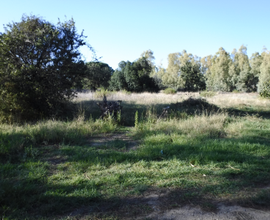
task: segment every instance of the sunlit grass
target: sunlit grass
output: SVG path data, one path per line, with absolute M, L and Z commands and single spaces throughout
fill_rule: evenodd
M 112 119 L 107 121 L 99 120 L 85 120 L 80 117 L 74 120 L 65 122 L 63 121 L 56 121 L 52 120 L 42 121 L 35 124 L 15 125 L 0 124 L 0 155 L 3 155 L 16 152 L 22 150 L 26 146 L 44 144 L 42 145 L 65 143 L 74 144 L 82 143 L 86 138 L 90 137 L 94 134 L 106 133 L 115 131 L 117 127 L 116 123 Z

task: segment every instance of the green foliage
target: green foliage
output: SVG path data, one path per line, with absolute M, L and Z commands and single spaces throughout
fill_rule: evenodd
M 247 54 L 247 49 L 246 47 L 242 45 L 236 53 L 235 49 L 231 55 L 232 59 L 232 61 L 230 65 L 229 73 L 231 77 L 232 87 L 231 89 L 235 89 L 242 92 L 255 92 L 257 89 L 256 85 L 258 81 L 258 77 L 251 70 L 250 63 Z
M 110 89 L 113 90 L 119 91 L 120 90 L 125 90 L 133 92 L 138 92 L 147 91 L 154 92 L 158 91 L 158 86 L 156 85 L 154 80 L 150 77 L 150 73 L 152 70 L 152 68 L 148 61 L 145 57 L 141 57 L 143 58 L 140 58 L 136 61 L 132 63 L 128 61 L 127 62 L 123 61 L 119 63 L 119 67 L 113 74 L 110 81 Z
M 232 85 L 231 78 L 229 74 L 229 68 L 232 61 L 230 55 L 226 52 L 224 48 L 219 48 L 219 50 L 216 54 L 216 55 L 212 57 L 211 64 L 211 66 L 209 66 L 209 71 L 207 75 L 206 86 L 207 84 L 207 90 L 218 91 L 231 91 Z
M 22 17 L 21 22 L 16 22 L 9 24 L 5 27 L 5 32 L 0 35 L 0 99 L 1 103 L 0 110 L 1 119 L 6 121 L 25 120 L 34 120 L 38 118 L 61 115 L 65 108 L 67 101 L 74 97 L 75 92 L 70 88 L 80 86 L 81 79 L 85 72 L 85 65 L 80 59 L 79 47 L 86 45 L 83 34 L 77 34 L 74 21 L 70 20 L 63 23 L 59 21 L 57 25 L 52 24 L 35 16 L 29 17 Z
M 205 77 L 203 76 L 200 63 L 197 57 L 191 54 L 184 50 L 182 53 L 173 53 L 168 55 L 168 67 L 165 72 L 162 68 L 154 74 L 162 80 L 162 84 L 170 88 L 192 91 L 205 90 Z
M 109 84 L 109 81 L 114 72 L 114 71 L 108 64 L 100 62 L 89 62 L 86 64 L 87 68 L 86 72 L 86 76 L 82 81 L 82 85 L 84 90 L 85 89 L 95 90 L 100 87 L 107 88 L 108 88 Z
M 163 90 L 163 93 L 168 94 L 175 94 L 177 91 L 175 89 L 171 88 L 166 88 L 168 89 Z
M 205 73 L 207 90 L 218 91 L 224 91 L 229 92 L 235 90 L 243 92 L 253 92 L 257 91 L 257 85 L 259 76 L 261 71 L 260 67 L 262 63 L 262 56 L 257 53 L 253 54 L 250 60 L 247 55 L 247 48 L 242 45 L 237 52 L 235 48 L 231 54 L 230 54 L 221 47 L 214 57 L 210 56 L 201 59 L 202 69 L 203 73 Z
M 197 91 L 204 90 L 206 86 L 205 81 L 205 79 L 200 70 L 200 64 L 198 63 L 192 63 L 189 61 L 186 62 L 186 63 L 181 66 L 181 78 L 184 84 L 184 85 L 183 89 L 187 91 Z
M 264 83 L 264 87 L 262 88 L 261 89 L 260 93 L 259 93 L 261 97 L 266 98 L 270 98 L 270 81 Z
M 166 71 L 161 68 L 161 73 L 159 74 L 162 74 L 161 78 L 163 83 L 165 86 L 173 88 L 177 90 L 177 89 L 182 87 L 183 83 L 180 77 L 180 64 L 179 57 L 182 55 L 179 53 L 172 53 L 168 55 L 168 66 L 166 70 Z
M 263 53 L 262 54 L 262 62 L 260 66 L 260 70 L 258 86 L 258 92 L 263 95 L 261 96 L 267 97 L 269 92 L 269 88 L 270 74 L 270 52 L 265 52 Z

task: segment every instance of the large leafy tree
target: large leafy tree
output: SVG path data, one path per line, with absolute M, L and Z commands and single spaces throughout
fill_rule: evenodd
M 196 56 L 194 56 L 190 53 L 186 53 L 188 52 L 184 49 L 179 58 L 180 66 L 180 78 L 183 84 L 181 88 L 187 91 L 193 91 L 204 90 L 205 88 L 205 79 L 202 73 L 201 68 L 201 64 L 199 58 Z
M 14 22 L 5 26 L 5 32 L 0 34 L 0 102 L 1 100 L 0 112 L 2 119 L 11 120 L 15 118 L 20 119 L 33 119 L 55 115 L 62 113 L 65 102 L 73 97 L 76 93 L 70 88 L 78 86 L 85 72 L 85 67 L 84 63 L 80 58 L 79 48 L 86 44 L 84 34 L 78 34 L 75 27 L 75 22 L 71 20 L 62 23 L 59 21 L 57 25 L 52 24 L 36 16 L 23 16 L 20 22 Z
M 114 72 L 114 71 L 108 64 L 100 62 L 89 62 L 85 65 L 87 66 L 86 76 L 83 80 L 82 82 L 83 86 L 83 89 L 88 89 L 95 90 L 100 87 L 108 88 L 109 84 L 109 81 Z
M 205 79 L 202 73 L 201 72 L 200 67 L 201 67 L 199 62 L 192 63 L 191 61 L 186 61 L 181 67 L 181 77 L 184 83 L 184 90 L 189 91 L 196 91 L 205 90 L 206 86 L 205 81 Z
M 115 71 L 111 78 L 110 83 L 110 89 L 113 90 L 125 90 L 133 92 L 152 91 L 157 91 L 158 87 L 155 83 L 154 79 L 150 77 L 150 72 L 152 71 L 152 67 L 146 57 L 142 57 L 140 58 L 134 62 L 126 61 L 128 62 L 122 61 L 118 64 L 119 68 Z

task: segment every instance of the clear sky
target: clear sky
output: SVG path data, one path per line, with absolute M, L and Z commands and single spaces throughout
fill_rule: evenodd
M 2 1 L 0 5 L 0 32 L 4 31 L 3 24 L 7 24 L 13 21 L 19 22 L 23 14 L 40 16 L 50 22 L 56 24 L 59 17 L 61 21 L 72 18 L 75 20 L 78 32 L 84 31 L 84 35 L 88 36 L 87 41 L 95 50 L 98 57 L 101 57 L 100 61 L 107 63 L 115 69 L 120 61 L 133 61 L 140 57 L 141 53 L 146 50 L 151 49 L 154 53 L 156 65 L 162 63 L 165 68 L 167 65 L 167 57 L 169 53 L 180 52 L 184 50 L 197 56 L 202 57 L 209 55 L 214 55 L 220 47 L 231 53 L 234 48 L 239 49 L 241 45 L 247 46 L 247 51 L 249 56 L 256 51 L 261 53 L 264 46 L 269 49 L 270 45 L 270 0 L 168 0 L 48 0 L 44 1 L 34 0 L 10 0 L 8 1 Z M 91 61 L 93 55 L 85 49 L 81 49 L 86 61 Z

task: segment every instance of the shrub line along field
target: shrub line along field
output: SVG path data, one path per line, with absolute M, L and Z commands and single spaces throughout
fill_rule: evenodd
M 270 197 L 270 100 L 259 98 L 258 94 L 233 93 L 219 94 L 211 92 L 166 94 L 144 93 L 137 94 L 124 92 L 109 93 L 105 91 L 93 93 L 80 93 L 74 102 L 78 108 L 72 121 L 56 121 L 52 120 L 42 121 L 32 124 L 17 125 L 1 124 L 0 143 L 0 216 L 4 219 L 125 219 L 151 216 L 151 213 L 162 212 L 187 205 L 198 206 L 204 211 L 217 212 L 220 203 L 227 205 L 232 204 L 264 210 L 270 209 Z M 96 102 L 102 100 L 103 94 L 106 94 L 108 101 L 122 100 L 121 120 L 108 119 L 104 120 L 99 119 L 100 113 Z M 163 109 L 170 105 L 170 109 L 166 117 L 159 117 Z

